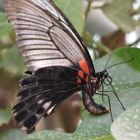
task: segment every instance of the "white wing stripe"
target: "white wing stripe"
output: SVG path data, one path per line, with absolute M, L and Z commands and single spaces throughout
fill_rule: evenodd
M 39 30 L 31 30 L 31 31 L 28 29 L 24 29 L 24 33 L 21 29 L 21 32 L 19 29 L 16 33 L 16 34 L 19 39 L 20 35 L 38 35 L 46 37 L 47 37 L 49 36 L 45 33 L 47 32 L 42 32 Z
M 27 41 L 20 40 L 22 41 L 17 41 L 17 44 L 19 48 L 22 47 L 26 46 L 26 45 L 30 46 L 28 45 L 38 45 L 42 44 L 45 45 L 46 43 L 46 46 L 49 40 L 25 40 Z
M 43 1 L 37 0 L 36 0 L 37 2 L 35 4 L 42 8 L 46 11 L 46 10 L 51 11 L 51 12 L 54 16 L 58 17 L 58 15 L 56 11 L 52 6 L 51 4 L 50 6 L 50 3 L 46 1 L 42 0 Z M 33 2 L 34 4 L 34 0 L 30 0 Z M 47 5 L 47 6 L 46 7 L 46 5 Z
M 57 27 L 53 27 L 50 31 L 50 34 L 53 40 L 60 50 L 61 48 L 61 51 L 64 51 L 68 57 L 73 57 L 73 61 L 75 59 L 75 56 L 79 55 L 78 56 L 80 61 L 83 57 L 83 55 L 81 54 L 79 54 L 79 49 L 76 45 L 74 41 L 62 30 Z M 59 35 L 60 33 L 61 35 L 61 36 Z M 75 61 L 77 61 L 76 59 Z M 66 40 L 68 41 L 65 41 Z M 76 58 L 77 59 L 77 56 Z
M 50 43 L 46 44 L 38 44 L 40 45 L 37 44 L 27 45 L 23 47 L 20 48 L 20 51 L 21 53 L 25 51 L 32 50 L 57 50 L 55 46 L 53 45 L 55 44 L 50 44 L 52 43 L 48 44 Z
M 29 56 L 39 56 L 39 55 L 44 57 L 45 55 L 47 59 L 48 58 L 53 58 L 58 57 L 62 58 L 65 57 L 61 54 L 63 53 L 61 53 L 57 50 L 29 50 L 26 52 L 27 51 L 23 52 L 23 56 L 26 56 L 24 57 Z
M 51 57 L 52 56 L 47 56 L 47 54 L 42 54 L 40 55 L 34 55 L 26 56 L 24 57 L 28 60 L 26 62 L 34 61 L 45 60 L 51 60 L 52 61 L 54 59 L 64 59 L 63 55 L 62 57 L 58 56 L 59 57 L 55 56 Z M 32 57 L 32 60 L 28 59 L 31 57 Z M 58 55 L 58 54 L 57 53 L 57 55 Z
M 40 35 L 42 34 L 25 34 L 23 35 L 19 35 L 18 39 L 16 40 L 18 41 L 27 39 L 28 41 L 29 37 L 32 41 L 33 39 L 36 40 L 40 40 L 38 39 L 45 40 L 48 38 L 49 40 L 49 36 L 45 35 L 45 36 Z M 49 41 L 48 40 L 48 42 L 49 42 Z

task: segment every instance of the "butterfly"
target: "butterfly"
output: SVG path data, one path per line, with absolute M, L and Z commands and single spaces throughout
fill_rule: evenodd
M 13 24 L 16 35 L 16 43 L 20 53 L 21 54 L 28 69 L 27 74 L 21 79 L 19 83 L 21 88 L 17 96 L 17 100 L 13 108 L 13 114 L 16 121 L 19 125 L 21 129 L 29 133 L 33 132 L 38 121 L 43 117 L 47 117 L 56 111 L 56 110 L 61 103 L 63 101 L 75 93 L 75 92 L 82 91 L 82 99 L 85 107 L 90 113 L 95 114 L 100 114 L 107 113 L 108 109 L 102 105 L 96 103 L 93 97 L 101 87 L 105 84 L 105 79 L 112 87 L 112 79 L 109 75 L 107 69 L 100 72 L 95 72 L 94 66 L 86 46 L 78 33 L 74 27 L 68 19 L 58 7 L 50 0 L 6 0 L 6 14 L 10 23 Z

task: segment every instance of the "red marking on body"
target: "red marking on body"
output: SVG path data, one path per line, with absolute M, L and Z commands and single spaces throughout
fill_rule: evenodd
M 90 75 L 90 71 L 87 63 L 84 59 L 79 61 L 79 65 L 84 72 L 88 75 Z

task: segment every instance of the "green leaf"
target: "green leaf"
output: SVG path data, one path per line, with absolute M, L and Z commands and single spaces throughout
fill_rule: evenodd
M 1 110 L 0 111 L 0 126 L 4 124 L 6 124 L 10 121 L 11 115 L 11 109 L 7 108 L 9 109 Z
M 0 12 L 0 38 L 4 36 L 9 34 L 12 30 L 12 28 L 10 24 L 8 22 L 6 17 L 5 17 L 4 13 Z
M 2 69 L 6 72 L 7 72 L 13 76 L 18 76 L 24 73 L 25 71 L 25 66 L 21 57 L 19 54 L 19 53 L 16 47 L 13 47 L 9 49 L 5 49 L 2 51 L 1 52 L 0 65 L 0 69 Z
M 96 138 L 93 140 L 116 140 L 110 135 L 108 136 Z
M 82 0 L 54 0 L 54 1 L 60 8 L 69 19 L 73 24 L 79 33 L 82 34 L 84 26 L 84 19 L 85 21 L 84 16 L 84 11 L 82 5 Z
M 132 5 L 134 1 L 135 0 L 114 0 L 112 1 L 109 3 L 108 3 L 102 8 L 104 12 L 109 18 L 113 22 L 121 29 L 126 32 L 129 32 L 135 29 L 139 24 L 136 20 L 135 21 L 131 15 L 132 12 L 133 14 Z
M 134 59 L 131 63 L 127 63 L 112 67 L 113 68 L 108 69 L 109 73 L 113 80 L 113 85 L 116 91 L 119 95 L 119 97 L 123 103 L 126 108 L 128 108 L 132 106 L 136 101 L 140 100 L 139 92 L 140 88 L 140 81 L 139 83 L 140 75 L 140 67 L 139 63 L 140 57 L 140 49 L 134 48 L 121 48 L 123 49 L 118 49 L 113 53 L 108 65 L 109 66 L 110 66 L 117 63 L 129 60 L 130 59 L 133 57 Z M 116 116 L 122 112 L 121 110 L 122 110 L 119 103 L 117 101 L 116 103 L 116 98 L 113 93 L 109 93 L 109 94 L 111 101 L 113 110 L 116 110 L 114 111 L 113 112 L 114 116 Z M 106 56 L 102 58 L 102 61 L 98 60 L 96 63 L 95 67 L 99 69 L 96 70 L 99 71 L 103 70 L 106 63 L 107 59 L 108 56 Z M 111 90 L 109 87 L 105 87 L 105 90 Z
M 127 111 L 120 115 L 121 116 L 117 119 L 115 121 L 112 126 L 111 131 L 112 129 L 112 133 L 116 140 L 136 140 L 140 139 L 140 102 L 137 103 L 132 107 L 127 110 Z
M 114 140 L 112 136 L 111 135 L 103 137 L 99 137 L 95 139 L 90 139 L 87 137 L 84 138 L 84 137 L 77 136 L 73 134 L 68 134 L 60 132 L 55 131 L 57 132 L 49 131 L 43 131 L 45 132 L 40 132 L 33 135 L 32 134 L 28 136 L 27 140 L 57 140 L 55 139 L 60 140 Z
M 26 140 L 26 137 L 27 135 L 20 131 L 14 130 L 10 130 L 8 131 L 1 131 L 0 134 L 0 140 Z
M 81 140 L 92 139 L 93 139 L 97 137 L 105 136 L 110 134 L 110 130 L 109 129 L 111 123 L 110 116 L 108 115 L 96 116 L 87 115 L 89 116 L 85 118 L 84 119 L 80 126 L 79 126 L 74 134 L 78 136 L 84 138 Z
M 71 136 L 71 134 L 67 134 L 62 132 L 54 131 L 41 131 L 43 132 L 39 132 L 28 135 L 27 140 L 57 140 L 55 139 L 60 140 L 73 140 Z

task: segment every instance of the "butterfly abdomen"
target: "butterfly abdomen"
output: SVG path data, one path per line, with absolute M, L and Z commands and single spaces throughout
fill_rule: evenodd
M 88 89 L 83 89 L 82 94 L 83 102 L 85 106 L 85 107 L 90 113 L 94 115 L 98 115 L 106 113 L 108 113 L 108 111 L 105 107 L 101 105 L 96 103 L 92 97 L 92 95 L 86 90 Z

